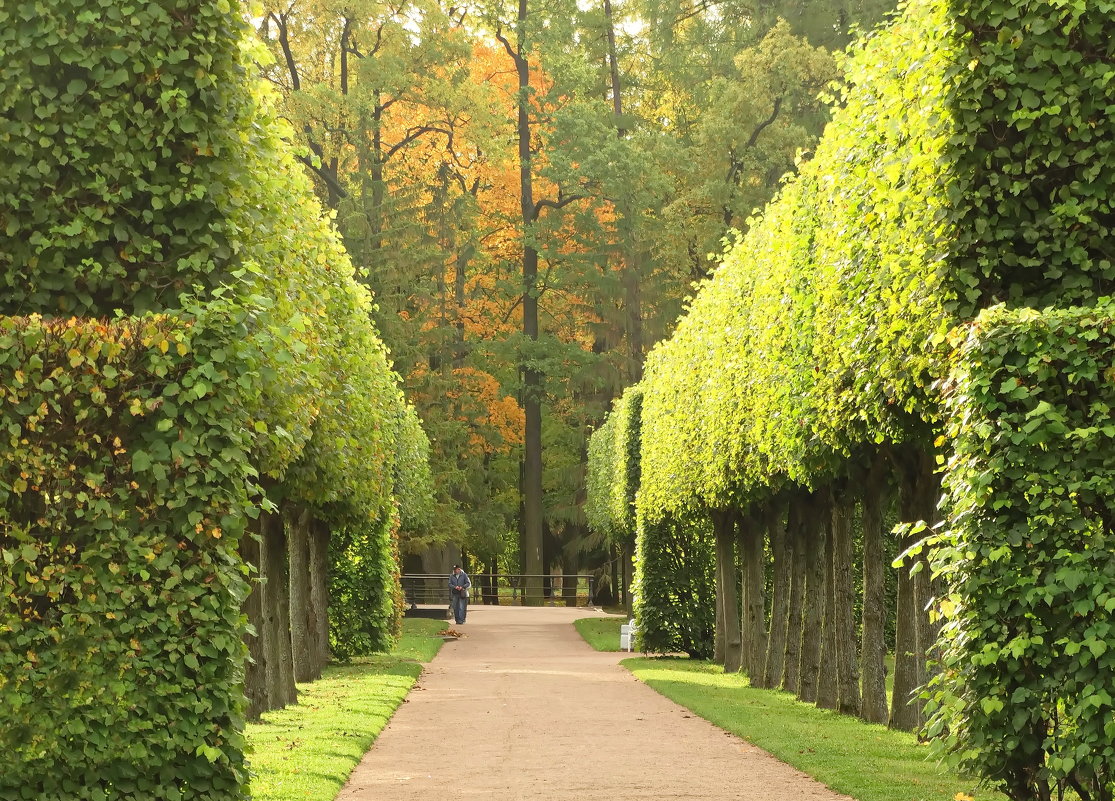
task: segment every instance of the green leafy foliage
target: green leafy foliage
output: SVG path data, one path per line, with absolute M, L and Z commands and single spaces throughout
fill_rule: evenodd
M 1115 272 L 1113 249 L 1112 163 L 1115 159 L 1115 118 L 1110 111 L 1115 73 L 1115 4 L 1109 0 L 1075 0 L 1053 4 L 1028 0 L 952 0 L 952 12 L 964 35 L 965 53 L 954 65 L 956 89 L 949 98 L 949 111 L 959 122 L 951 147 L 956 156 L 958 181 L 953 198 L 959 220 L 954 280 L 962 314 L 1000 301 L 1012 305 L 1089 305 L 1098 297 L 1111 294 Z
M 1115 774 L 1115 703 L 1109 678 L 1115 665 L 1115 570 L 1112 559 L 1115 464 L 1111 410 L 1115 405 L 1115 307 L 1106 301 L 1093 309 L 987 310 L 964 330 L 945 395 L 949 413 L 948 433 L 955 446 L 946 477 L 947 532 L 940 538 L 933 565 L 948 580 L 941 673 L 932 686 L 927 732 L 938 739 L 938 747 L 962 769 L 1000 787 L 1014 800 L 1059 796 L 1069 786 L 1084 799 L 1110 798 Z
M 957 49 L 944 6 L 938 2 L 916 2 L 894 23 L 859 42 L 845 58 L 841 103 L 815 153 L 727 253 L 713 277 L 702 284 L 673 337 L 651 352 L 646 366 L 640 511 L 648 521 L 762 500 L 788 482 L 811 486 L 837 473 L 847 455 L 874 443 L 921 437 L 936 408 L 928 388 L 939 369 L 939 351 L 927 344 L 938 341 L 953 319 L 945 312 L 943 279 L 950 231 L 947 200 L 953 179 L 946 150 L 953 124 L 940 106 L 947 89 L 944 77 Z
M 67 0 L 46 10 L 27 2 L 0 8 L 0 140 L 7 169 L 0 176 L 0 298 L 0 320 L 0 493 L 1 737 L 11 759 L 0 780 L 0 795 L 27 798 L 235 799 L 247 796 L 242 750 L 245 569 L 236 544 L 262 499 L 256 473 L 265 475 L 276 497 L 301 501 L 334 529 L 339 639 L 360 650 L 383 647 L 397 634 L 401 607 L 397 561 L 396 471 L 422 458 L 425 436 L 411 419 L 370 316 L 373 306 L 295 159 L 271 94 L 255 80 L 249 31 L 238 6 L 222 0 L 169 6 L 153 2 L 94 8 Z M 407 510 L 421 506 L 420 482 L 407 490 Z
M 228 278 L 238 258 L 221 210 L 228 188 L 244 181 L 243 166 L 227 155 L 237 150 L 251 108 L 239 56 L 242 27 L 229 2 L 98 4 L 69 0 L 48 4 L 17 0 L 0 8 L 0 140 L 3 144 L 5 169 L 0 174 L 0 230 L 6 241 L 0 252 L 0 313 L 105 314 L 115 309 L 139 312 L 179 306 L 178 296 L 200 286 L 210 290 Z
M 635 543 L 636 519 L 636 495 L 640 482 L 640 465 L 642 386 L 636 385 L 626 390 L 602 425 L 589 440 L 589 471 L 587 479 L 586 519 L 592 529 L 616 542 L 632 547 Z
M 706 520 L 698 519 L 677 523 L 672 518 L 651 523 L 640 520 L 637 542 L 635 573 L 632 589 L 635 599 L 634 608 L 637 624 L 637 645 L 643 652 L 658 653 L 682 652 L 696 658 L 708 658 L 712 656 L 715 619 L 714 547 L 711 527 Z
M 240 608 L 248 588 L 236 554 L 246 519 L 255 513 L 251 500 L 247 417 L 232 376 L 214 365 L 212 331 L 159 316 L 109 325 L 96 321 L 46 321 L 34 318 L 0 318 L 0 637 L 0 745 L 7 756 L 0 778 L 0 796 L 7 798 L 178 798 L 223 800 L 244 797 L 246 781 L 241 745 L 244 644 Z

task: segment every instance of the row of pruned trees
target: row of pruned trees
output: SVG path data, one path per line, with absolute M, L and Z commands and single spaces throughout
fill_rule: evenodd
M 1089 305 L 1110 290 L 1114 276 L 1108 243 L 1113 215 L 1105 192 L 1115 172 L 1105 135 L 1111 123 L 1100 111 L 1098 71 L 1078 68 L 1110 57 L 1111 10 L 994 2 L 945 3 L 928 0 L 910 3 L 891 24 L 865 38 L 849 52 L 837 110 L 814 155 L 783 187 L 692 300 L 673 337 L 650 353 L 641 384 L 639 451 L 621 451 L 614 442 L 626 410 L 619 406 L 593 439 L 590 490 L 597 529 L 637 536 L 636 610 L 644 648 L 718 657 L 730 669 L 745 669 L 756 686 L 780 686 L 816 703 L 903 728 L 916 728 L 924 714 L 917 688 L 931 681 L 964 698 L 965 671 L 958 658 L 934 681 L 940 643 L 956 642 L 950 622 L 967 601 L 954 591 L 957 574 L 977 568 L 941 561 L 932 573 L 922 540 L 939 515 L 940 469 L 951 451 L 941 412 L 941 388 L 973 350 L 953 352 L 949 333 L 997 301 L 1019 306 Z M 936 698 L 935 732 L 952 731 L 951 748 L 997 782 L 1001 778 L 965 748 L 999 750 L 964 718 L 943 713 Z M 894 696 L 884 699 L 886 619 L 894 618 Z M 1039 76 L 1032 67 L 1037 52 L 1058 53 L 1050 74 Z M 1053 752 L 1036 747 L 1028 768 L 1035 777 Z M 996 507 L 991 491 L 981 491 L 972 516 Z M 904 554 L 903 566 L 891 577 L 888 548 Z M 638 461 L 639 489 L 621 486 Z M 998 608 L 966 612 L 986 617 L 1005 614 Z M 1008 710 L 1020 697 L 999 699 Z M 996 633 L 1009 640 L 1012 623 Z
M 161 2 L 91 8 L 74 0 L 41 12 L 18 2 L 0 17 L 36 19 L 36 25 L 0 25 L 0 50 L 9 56 L 0 94 L 5 169 L 0 176 L 0 324 L 4 435 L 0 448 L 0 624 L 7 644 L 0 657 L 0 742 L 9 756 L 0 793 L 30 798 L 122 796 L 229 799 L 249 796 L 240 729 L 246 717 L 293 700 L 294 680 L 318 676 L 327 658 L 385 647 L 397 633 L 402 609 L 396 556 L 399 527 L 422 525 L 430 510 L 429 441 L 402 393 L 370 318 L 372 303 L 298 164 L 270 93 L 253 79 L 252 34 L 236 7 L 207 1 L 172 10 Z

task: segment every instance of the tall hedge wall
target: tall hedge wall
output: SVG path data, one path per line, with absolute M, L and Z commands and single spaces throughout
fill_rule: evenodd
M 252 35 L 238 5 L 219 0 L 91 5 L 75 0 L 42 5 L 18 0 L 0 7 L 0 162 L 0 312 L 0 325 L 26 346 L 5 354 L 0 387 L 51 371 L 34 385 L 50 419 L 51 437 L 36 445 L 40 413 L 30 398 L 8 407 L 0 467 L 9 478 L 0 535 L 4 614 L 28 641 L 60 643 L 57 660 L 47 647 L 0 653 L 6 680 L 42 656 L 58 663 L 0 683 L 0 709 L 15 716 L 28 744 L 0 776 L 29 798 L 79 797 L 48 783 L 87 776 L 90 798 L 239 798 L 247 793 L 237 726 L 243 707 L 244 574 L 235 546 L 246 521 L 261 507 L 299 503 L 334 533 L 335 577 L 355 572 L 364 578 L 353 614 L 338 614 L 341 638 L 373 647 L 388 642 L 398 626 L 396 458 L 424 438 L 418 428 L 395 425 L 407 411 L 383 346 L 370 321 L 371 302 L 295 158 L 273 97 L 254 76 Z M 19 593 L 37 594 L 71 557 L 52 549 L 55 541 L 107 560 L 106 592 L 46 592 L 29 606 Z M 117 437 L 132 456 L 134 479 L 112 458 L 98 453 L 67 489 L 57 471 L 91 442 L 110 450 Z M 179 628 L 149 646 L 146 615 L 123 616 L 112 604 L 156 593 L 149 606 Z M 20 471 L 29 446 L 40 447 L 60 492 L 43 496 Z M 71 646 L 90 649 L 89 673 L 57 671 Z M 120 670 L 134 641 L 151 673 Z M 55 354 L 56 343 L 73 335 L 84 345 Z M 41 516 L 21 498 L 27 492 L 50 508 Z M 164 692 L 177 702 L 189 689 L 193 706 L 160 700 Z M 81 720 L 97 730 L 78 745 Z M 164 591 L 125 589 L 164 580 Z M 37 778 L 49 752 L 57 769 Z M 98 516 L 86 525 L 88 500 L 94 497 Z M 174 548 L 154 549 L 159 536 L 174 539 Z M 93 625 L 102 645 L 81 633 Z M 100 667 L 104 687 L 88 677 Z M 134 444 L 150 434 L 150 449 Z
M 640 483 L 642 386 L 637 385 L 627 389 L 617 401 L 601 427 L 591 435 L 589 447 L 589 474 L 587 480 L 586 516 L 591 527 L 607 536 L 611 540 L 632 549 L 635 542 L 636 519 L 635 502 Z
M 6 168 L 0 172 L 0 231 L 6 238 L 0 253 L 0 313 L 92 316 L 179 307 L 178 295 L 199 285 L 209 290 L 228 279 L 237 260 L 232 233 L 224 222 L 225 189 L 245 181 L 243 167 L 226 154 L 239 148 L 240 133 L 248 128 L 252 102 L 245 88 L 247 67 L 241 56 L 242 22 L 228 3 L 177 0 L 168 3 L 92 4 L 79 0 L 42 3 L 14 0 L 0 7 L 0 137 Z
M 942 282 L 949 231 L 947 198 L 953 181 L 944 149 L 951 136 L 951 122 L 940 100 L 946 89 L 943 77 L 955 52 L 945 7 L 938 2 L 916 2 L 894 24 L 868 38 L 847 56 L 844 98 L 810 162 L 805 163 L 699 291 L 673 337 L 651 352 L 646 366 L 641 504 L 649 519 L 697 508 L 741 507 L 777 491 L 785 482 L 811 484 L 838 471 L 842 459 L 861 443 L 906 440 L 911 418 L 932 415 L 927 388 L 935 371 L 933 349 L 925 345 L 948 329 Z
M 957 180 L 953 202 L 957 224 L 952 276 L 964 315 L 1001 301 L 1013 306 L 1087 305 L 1112 292 L 1115 285 L 1114 205 L 1115 117 L 1112 113 L 1115 51 L 1115 3 L 1109 0 L 1050 3 L 1039 0 L 952 0 L 951 12 L 961 28 L 964 50 L 954 65 L 956 87 L 948 98 L 950 114 L 959 121 L 952 148 Z
M 0 641 L 0 745 L 6 756 L 0 776 L 0 797 L 38 799 L 241 798 L 246 786 L 241 737 L 244 646 L 239 608 L 248 586 L 236 555 L 249 514 L 248 420 L 231 376 L 213 364 L 212 345 L 192 327 L 165 317 L 109 324 L 79 319 L 46 321 L 34 318 L 0 318 Z
M 1115 529 L 1115 306 L 1107 301 L 1094 309 L 988 310 L 965 328 L 946 393 L 949 436 L 954 446 L 945 479 L 948 527 L 935 556 L 935 567 L 947 578 L 946 621 L 941 638 L 943 671 L 936 682 L 929 731 L 959 767 L 1003 788 L 1012 800 L 1055 797 L 1071 787 L 1090 800 L 1109 798 L 1115 789 L 1115 704 L 1111 679 L 1115 666 L 1115 560 L 1112 547 Z

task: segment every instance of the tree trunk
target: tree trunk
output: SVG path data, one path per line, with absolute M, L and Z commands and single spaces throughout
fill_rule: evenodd
M 837 650 L 838 643 L 835 608 L 835 566 L 832 529 L 833 501 L 831 488 L 826 488 L 822 494 L 824 513 L 819 526 L 822 544 L 822 622 L 820 628 L 821 650 L 819 662 L 816 705 L 828 709 L 838 709 L 838 694 L 837 667 L 839 662 Z
M 917 625 L 916 602 L 914 596 L 914 583 L 907 566 L 898 568 L 896 626 L 895 665 L 889 724 L 890 728 L 912 731 L 919 725 L 919 707 L 911 701 L 918 682 Z M 908 536 L 899 544 L 903 549 L 909 544 Z
M 263 513 L 262 559 L 264 566 L 263 612 L 265 621 L 264 646 L 266 650 L 267 705 L 269 709 L 278 709 L 295 702 L 297 695 L 295 686 L 291 645 L 289 610 L 289 579 L 287 563 L 286 531 L 280 515 Z
M 854 501 L 846 487 L 842 487 L 834 499 L 832 519 L 832 542 L 834 581 L 834 630 L 836 641 L 836 675 L 838 686 L 838 710 L 844 714 L 857 716 L 860 712 L 860 696 L 855 617 L 855 589 L 852 565 L 854 554 L 852 531 L 852 519 L 854 512 Z
M 780 685 L 785 691 L 794 692 L 798 691 L 801 661 L 803 602 L 806 582 L 806 505 L 809 496 L 803 492 L 794 495 L 790 500 L 787 518 L 786 539 L 786 559 L 790 573 L 790 583 L 786 619 L 785 651 Z
M 739 582 L 736 569 L 735 526 L 735 516 L 730 512 L 716 512 L 713 518 L 716 548 L 716 564 L 718 584 L 718 612 L 722 613 L 723 633 L 723 662 L 725 672 L 740 672 L 742 660 L 740 599 L 738 593 Z
M 919 580 L 909 574 L 914 563 L 905 563 L 899 569 L 895 669 L 889 725 L 893 728 L 913 730 L 920 726 L 922 721 L 922 703 L 915 695 L 925 677 L 925 645 L 927 638 L 925 630 L 929 623 L 923 606 L 927 600 L 924 585 L 919 593 Z M 935 515 L 926 499 L 933 495 L 931 488 L 933 477 L 931 464 L 927 456 L 914 448 L 908 448 L 900 457 L 901 480 L 900 509 L 902 521 L 912 523 L 922 519 L 931 524 Z M 907 534 L 900 544 L 901 551 L 909 548 L 922 534 Z
M 623 556 L 622 572 L 623 580 L 623 594 L 626 613 L 629 618 L 633 617 L 633 599 L 631 591 L 633 580 L 634 565 L 633 558 L 633 547 L 625 545 L 620 549 Z
M 724 605 L 725 587 L 725 572 L 723 568 L 723 548 L 720 534 L 719 513 L 714 513 L 713 519 L 715 554 L 714 570 L 715 574 L 714 579 L 716 588 L 714 618 L 714 633 L 712 662 L 725 666 L 725 609 Z
M 885 572 L 888 566 L 884 563 L 883 530 L 884 513 L 889 501 L 889 485 L 886 459 L 876 454 L 867 473 L 862 501 L 863 557 L 863 587 L 861 653 L 862 698 L 861 717 L 870 723 L 886 723 L 888 714 L 885 687 L 885 623 L 886 615 Z
M 309 568 L 310 578 L 310 639 L 312 648 L 314 668 L 314 678 L 319 678 L 330 659 L 328 603 L 329 571 L 329 542 L 331 533 L 329 526 L 315 519 L 311 524 L 310 535 Z
M 516 48 L 504 39 L 505 47 L 515 63 L 518 82 L 517 121 L 517 140 L 520 182 L 523 252 L 521 268 L 522 290 L 522 333 L 529 342 L 537 342 L 539 333 L 537 278 L 539 255 L 532 238 L 532 230 L 538 210 L 533 199 L 533 159 L 530 117 L 530 70 L 528 58 L 523 54 L 525 30 L 528 20 L 528 0 L 518 0 Z M 541 575 L 543 570 L 542 435 L 542 374 L 521 356 L 522 396 L 521 401 L 524 409 L 523 504 L 523 571 L 527 576 L 524 582 L 524 605 L 542 605 L 544 596 Z
M 765 570 L 763 514 L 751 513 L 739 519 L 739 528 L 746 589 L 745 626 L 748 632 L 748 649 L 743 658 L 744 668 L 748 675 L 752 687 L 765 687 L 765 660 L 767 648 L 767 630 L 765 606 Z
M 625 196 L 621 196 L 617 204 L 617 230 L 623 266 L 621 279 L 624 290 L 624 302 L 626 337 L 629 348 L 630 384 L 638 383 L 642 377 L 643 353 L 643 326 L 641 306 L 641 277 L 643 270 L 642 248 L 638 244 L 636 233 L 636 222 L 639 209 Z M 607 58 L 611 87 L 614 114 L 617 128 L 617 137 L 622 140 L 628 135 L 623 120 L 622 88 L 619 71 L 613 11 L 611 0 L 603 0 L 606 34 Z
M 790 589 L 790 570 L 786 522 L 786 504 L 776 500 L 770 506 L 767 523 L 773 557 L 773 596 L 771 608 L 770 632 L 765 662 L 764 687 L 780 687 L 787 640 L 787 618 Z
M 800 651 L 801 657 L 797 693 L 800 699 L 807 702 L 815 702 L 817 695 L 823 613 L 825 598 L 825 553 L 824 532 L 826 524 L 822 521 L 828 509 L 816 502 L 809 506 L 803 533 L 806 567 L 806 573 L 803 597 L 804 604 Z
M 258 720 L 260 715 L 267 709 L 266 654 L 264 643 L 263 586 L 261 582 L 262 569 L 260 540 L 263 514 L 252 523 L 240 542 L 241 557 L 250 570 L 250 591 L 243 604 L 242 610 L 251 628 L 245 639 L 248 649 L 248 659 L 245 671 L 245 692 L 247 699 L 246 716 L 248 720 Z
M 296 682 L 308 682 L 315 678 L 315 660 L 312 639 L 310 557 L 310 511 L 302 506 L 283 509 L 288 533 L 288 557 L 290 570 L 289 583 L 289 609 L 294 677 Z
M 917 614 L 918 638 L 918 650 L 920 654 L 918 682 L 919 686 L 925 686 L 936 672 L 939 659 L 937 651 L 937 639 L 941 623 L 930 619 L 930 611 L 935 603 L 937 581 L 932 580 L 928 553 L 923 549 L 917 560 L 922 569 L 913 576 L 915 607 Z M 929 529 L 939 521 L 940 479 L 935 470 L 934 460 L 929 453 L 922 452 L 917 463 L 916 497 L 918 517 L 925 521 Z M 914 541 L 927 536 L 927 530 L 915 536 Z M 919 708 L 925 705 L 918 699 Z

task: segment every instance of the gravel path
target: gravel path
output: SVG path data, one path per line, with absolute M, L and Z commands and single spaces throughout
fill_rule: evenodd
M 742 801 L 850 801 L 757 748 L 718 729 L 640 683 L 617 664 L 627 654 L 594 652 L 576 633 L 571 621 L 595 613 L 581 609 L 471 606 L 461 640 L 446 643 L 337 797 L 338 801 L 426 801 L 482 798 L 494 801 L 567 798 L 588 801 L 735 799 Z

